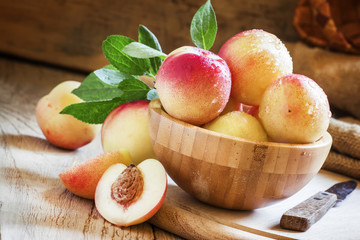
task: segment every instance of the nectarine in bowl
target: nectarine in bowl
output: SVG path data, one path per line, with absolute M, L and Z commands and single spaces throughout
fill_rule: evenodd
M 149 105 L 150 125 L 150 135 L 155 153 L 158 159 L 164 166 L 168 174 L 178 186 L 191 195 L 201 201 L 211 205 L 227 209 L 248 210 L 264 207 L 280 201 L 291 196 L 305 186 L 318 172 L 322 166 L 330 150 L 332 142 L 331 135 L 327 132 L 316 142 L 308 144 L 294 144 L 270 142 L 258 142 L 229 136 L 186 123 L 170 116 L 164 110 L 159 99 L 153 99 Z

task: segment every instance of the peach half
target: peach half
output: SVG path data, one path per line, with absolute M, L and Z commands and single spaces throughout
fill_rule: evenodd
M 95 204 L 98 211 L 106 220 L 117 226 L 128 226 L 141 223 L 152 217 L 160 208 L 165 198 L 167 187 L 167 177 L 166 172 L 162 164 L 158 161 L 154 159 L 146 159 L 137 166 L 133 165 L 127 166 L 123 164 L 116 164 L 112 166 L 104 173 L 99 182 L 96 189 L 95 200 Z
M 59 174 L 59 177 L 64 185 L 69 191 L 78 196 L 89 199 L 94 199 L 96 187 L 101 177 L 106 170 L 112 165 L 117 163 L 121 163 L 127 165 L 132 164 L 129 153 L 125 151 L 113 151 L 111 152 L 105 153 L 97 156 L 97 157 L 89 159 L 70 168 Z
M 70 115 L 60 114 L 60 113 L 67 105 L 83 102 L 80 98 L 70 92 L 81 85 L 79 81 L 64 81 L 51 90 L 49 94 L 41 98 L 36 105 L 36 118 L 39 126 L 47 140 L 56 146 L 66 149 L 76 149 L 89 143 L 96 137 L 100 130 L 101 125 L 89 124 L 79 120 Z
M 231 89 L 231 74 L 226 62 L 217 55 L 209 51 L 195 47 L 185 46 L 177 49 L 170 53 L 160 67 L 156 77 L 156 81 L 155 86 L 163 106 L 167 113 L 176 118 L 194 125 L 200 125 L 209 122 L 218 116 L 223 110 L 228 102 Z
M 226 61 L 230 69 L 232 77 L 232 84 L 231 97 L 244 104 L 251 105 L 259 105 L 263 93 L 268 85 L 275 80 L 283 75 L 292 73 L 293 69 L 293 64 L 292 59 L 287 49 L 280 39 L 273 34 L 267 32 L 259 29 L 252 29 L 237 34 L 225 42 L 218 53 L 220 57 Z

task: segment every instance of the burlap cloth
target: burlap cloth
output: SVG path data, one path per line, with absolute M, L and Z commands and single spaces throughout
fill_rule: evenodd
M 340 119 L 336 119 L 332 118 L 329 125 L 328 132 L 333 136 L 333 142 L 332 149 L 329 154 L 322 168 L 329 170 L 347 175 L 354 178 L 360 179 L 360 124 L 355 122 L 351 123 L 345 121 L 347 120 Z
M 326 93 L 328 97 L 333 115 L 330 121 L 328 132 L 333 136 L 333 144 L 330 152 L 323 166 L 324 169 L 340 173 L 360 180 L 360 55 L 348 54 L 331 51 L 315 47 L 311 47 L 303 43 L 299 42 L 297 43 L 286 43 L 287 46 L 293 59 L 294 67 L 294 73 L 304 74 L 313 79 L 321 86 Z

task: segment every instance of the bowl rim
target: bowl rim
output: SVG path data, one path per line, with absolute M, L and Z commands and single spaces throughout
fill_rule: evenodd
M 208 134 L 223 138 L 229 140 L 250 144 L 265 145 L 269 147 L 282 148 L 300 148 L 302 149 L 319 148 L 329 145 L 327 144 L 332 144 L 332 137 L 328 131 L 325 132 L 323 136 L 316 141 L 311 143 L 287 143 L 267 141 L 258 141 L 237 137 L 232 136 L 217 132 L 206 129 L 200 126 L 193 125 L 173 117 L 166 112 L 163 107 L 159 98 L 154 98 L 156 99 L 151 100 L 148 108 L 154 111 L 171 121 L 181 125 L 185 127 L 193 129 L 197 131 L 203 132 L 204 134 Z

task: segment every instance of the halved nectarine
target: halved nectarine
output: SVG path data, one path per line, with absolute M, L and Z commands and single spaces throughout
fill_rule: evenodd
M 81 197 L 90 199 L 94 199 L 96 187 L 101 177 L 106 170 L 112 165 L 118 163 L 122 163 L 128 165 L 132 164 L 131 160 L 130 155 L 127 151 L 123 150 L 124 151 L 113 151 L 99 155 L 94 158 L 89 159 L 70 168 L 59 174 L 60 179 L 68 190 L 76 195 Z
M 160 208 L 165 198 L 167 186 L 167 177 L 166 172 L 162 164 L 158 161 L 154 159 L 148 159 L 143 161 L 137 166 L 133 165 L 127 166 L 123 164 L 116 164 L 112 166 L 104 173 L 97 186 L 95 196 L 95 204 L 98 211 L 106 220 L 117 226 L 128 226 L 141 223 L 152 217 Z

